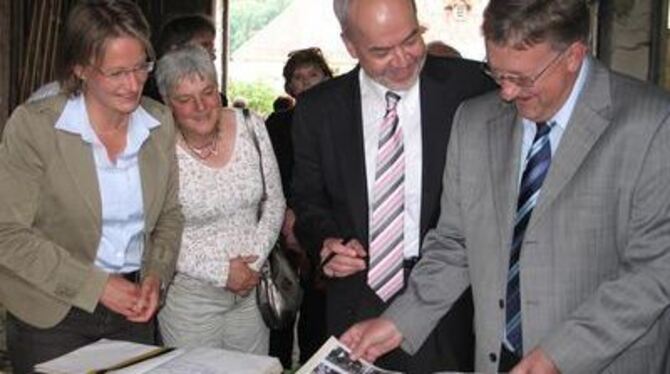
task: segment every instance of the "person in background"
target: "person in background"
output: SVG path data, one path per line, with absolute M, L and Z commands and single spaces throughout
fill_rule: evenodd
M 216 51 L 214 42 L 216 33 L 215 25 L 210 18 L 202 14 L 186 14 L 172 17 L 162 26 L 157 43 L 157 53 L 159 58 L 171 51 L 189 45 L 198 45 L 204 48 L 208 53 L 211 59 L 214 60 Z
M 476 372 L 510 372 L 514 374 L 670 373 L 670 112 L 670 96 L 658 88 L 612 72 L 589 55 L 590 12 L 584 0 L 491 0 L 484 13 L 483 31 L 486 45 L 488 73 L 500 84 L 500 91 L 462 103 L 455 119 L 447 159 L 439 224 L 424 241 L 424 257 L 411 275 L 409 291 L 394 301 L 381 318 L 356 325 L 341 338 L 354 352 L 354 356 L 371 359 L 400 344 L 411 352 L 419 347 L 442 314 L 449 309 L 460 292 L 471 284 L 475 304 Z
M 421 256 L 420 245 L 426 232 L 437 223 L 442 174 L 453 114 L 463 100 L 494 88 L 494 84 L 481 70 L 481 64 L 462 59 L 446 59 L 427 56 L 414 2 L 410 0 L 334 0 L 334 9 L 341 26 L 342 38 L 350 54 L 359 61 L 359 65 L 348 73 L 325 82 L 302 94 L 298 101 L 293 118 L 293 143 L 295 151 L 291 204 L 297 216 L 295 232 L 301 244 L 306 247 L 327 278 L 327 334 L 339 335 L 355 323 L 381 314 L 393 298 L 404 289 L 405 279 Z M 413 358 L 398 349 L 379 360 L 382 367 L 405 372 L 429 372 L 448 370 L 470 371 L 473 351 L 472 332 L 472 306 L 469 290 L 460 290 L 463 295 L 461 306 L 445 317 L 441 327 Z
M 153 316 L 158 309 L 161 286 L 171 280 L 182 230 L 182 217 L 177 196 L 178 178 L 174 146 L 174 127 L 171 114 L 164 106 L 141 97 L 142 87 L 153 66 L 148 24 L 135 4 L 126 0 L 83 0 L 73 8 L 65 25 L 62 53 L 59 57 L 58 75 L 62 90 L 61 94 L 17 107 L 7 124 L 0 149 L 0 300 L 7 309 L 7 339 L 9 355 L 15 373 L 30 373 L 36 363 L 49 360 L 102 338 L 125 340 L 148 344 L 154 344 Z
M 426 46 L 427 54 L 439 57 L 462 58 L 462 56 L 458 50 L 451 46 L 439 40 L 435 40 L 430 42 Z
M 49 97 L 57 95 L 61 91 L 61 87 L 59 82 L 56 80 L 47 83 L 41 86 L 32 93 L 25 102 L 27 103 L 43 99 Z
M 319 275 L 311 266 L 304 249 L 296 239 L 294 231 L 295 216 L 290 206 L 286 211 L 282 228 L 281 245 L 300 273 L 304 294 L 298 324 L 298 344 L 300 353 L 299 358 L 300 363 L 305 363 L 318 349 L 327 338 L 325 327 L 325 297 L 323 284 L 319 284 Z M 285 92 L 297 100 L 303 92 L 320 83 L 334 76 L 319 48 L 308 48 L 291 52 L 283 70 Z M 292 180 L 293 158 L 292 127 L 293 108 L 274 111 L 265 122 L 278 161 L 285 197 L 289 200 Z M 270 354 L 279 358 L 286 369 L 291 369 L 294 332 L 293 323 L 284 329 L 271 331 Z
M 198 45 L 204 48 L 208 53 L 213 61 L 216 57 L 215 39 L 216 29 L 214 24 L 210 18 L 202 14 L 187 14 L 171 17 L 162 27 L 156 45 L 157 55 L 159 59 L 168 52 L 188 45 Z M 161 97 L 152 74 L 145 87 L 144 94 L 156 100 L 163 101 Z M 228 100 L 224 92 L 220 92 L 222 106 L 228 106 Z
M 247 109 L 248 107 L 248 102 L 246 98 L 242 97 L 236 97 L 233 101 L 232 106 L 233 108 L 242 109 Z
M 202 47 L 189 45 L 169 52 L 159 60 L 156 75 L 159 90 L 174 116 L 179 133 L 176 147 L 180 176 L 179 198 L 185 219 L 183 236 L 175 276 L 168 289 L 165 304 L 158 316 L 160 331 L 166 345 L 181 347 L 207 346 L 258 354 L 267 355 L 269 333 L 258 308 L 254 291 L 259 281 L 259 269 L 277 240 L 285 208 L 278 168 L 263 122 L 258 116 L 242 110 L 221 107 L 215 69 L 209 55 Z

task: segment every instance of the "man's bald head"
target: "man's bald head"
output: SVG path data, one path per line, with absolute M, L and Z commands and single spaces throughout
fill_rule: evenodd
M 341 27 L 341 30 L 343 34 L 349 29 L 349 21 L 350 11 L 358 9 L 357 5 L 376 0 L 333 0 L 333 6 L 334 12 L 336 16 Z M 413 13 L 416 18 L 416 7 L 415 0 L 401 0 L 399 1 L 408 3 L 412 8 Z M 389 1 L 390 0 L 380 0 L 381 3 Z

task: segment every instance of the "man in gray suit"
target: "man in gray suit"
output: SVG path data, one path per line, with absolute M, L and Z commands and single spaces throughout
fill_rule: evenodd
M 439 223 L 428 235 L 422 249 L 423 257 L 412 272 L 408 290 L 391 304 L 382 317 L 356 324 L 341 337 L 352 349 L 354 358 L 363 357 L 372 360 L 399 344 L 409 352 L 415 351 L 462 290 L 471 284 L 475 306 L 476 370 L 485 372 L 510 371 L 514 373 L 669 373 L 670 322 L 670 98 L 655 87 L 615 74 L 588 56 L 589 13 L 584 0 L 491 0 L 483 16 L 488 61 L 486 70 L 500 85 L 499 95 L 487 95 L 465 102 L 456 113 L 447 157 Z

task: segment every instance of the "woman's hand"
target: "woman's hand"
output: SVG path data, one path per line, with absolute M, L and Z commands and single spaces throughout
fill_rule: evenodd
M 158 309 L 160 289 L 160 281 L 158 277 L 153 275 L 149 275 L 144 278 L 140 288 L 140 296 L 137 302 L 133 308 L 136 314 L 132 317 L 128 317 L 128 320 L 132 322 L 145 322 L 149 321 Z
M 243 296 L 247 296 L 251 291 L 259 282 L 259 273 L 250 268 L 249 264 L 255 262 L 259 257 L 255 255 L 249 256 L 241 256 L 230 260 L 229 273 L 226 288 L 237 295 Z
M 118 275 L 110 275 L 104 288 L 100 302 L 107 308 L 128 318 L 131 318 L 136 316 L 135 306 L 139 301 L 141 293 L 139 286 Z

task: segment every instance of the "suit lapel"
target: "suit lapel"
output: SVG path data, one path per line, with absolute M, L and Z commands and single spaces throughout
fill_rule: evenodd
M 488 128 L 491 133 L 489 137 L 490 161 L 489 159 L 491 181 L 494 197 L 494 207 L 498 224 L 501 247 L 505 249 L 504 253 L 508 253 L 509 248 L 512 237 L 512 230 L 510 225 L 513 224 L 516 211 L 516 205 L 518 193 L 521 144 L 523 135 L 523 127 L 517 117 L 516 112 L 511 104 L 502 104 L 499 111 L 489 121 Z M 503 256 L 508 260 L 510 256 Z
M 144 145 L 140 148 L 139 157 L 139 169 L 142 188 L 143 203 L 145 218 L 145 222 L 150 222 L 150 218 L 153 213 L 153 206 L 155 195 L 155 191 L 157 191 L 157 181 L 162 180 L 159 176 L 162 168 L 164 167 L 159 160 L 159 152 L 153 136 L 149 135 Z M 169 160 L 164 160 L 163 163 L 169 163 Z
M 362 111 L 359 78 L 359 67 L 348 73 L 347 82 L 342 93 L 335 104 L 336 111 L 332 114 L 336 115 L 332 122 L 333 144 L 337 144 L 340 148 L 336 151 L 341 159 L 340 166 L 340 173 L 344 176 L 343 187 L 348 190 L 349 209 L 354 228 L 358 228 L 358 232 L 343 233 L 347 235 L 353 235 L 367 245 L 368 237 L 368 198 L 364 140 L 363 134 Z
M 611 103 L 609 80 L 609 73 L 596 62 L 591 59 L 591 70 L 570 119 L 567 127 L 553 158 L 549 173 L 543 185 L 541 195 L 537 206 L 534 210 L 527 230 L 531 229 L 534 224 L 545 214 L 557 196 L 575 174 L 594 145 L 610 123 L 609 110 Z
M 443 97 L 448 94 L 446 90 L 446 85 L 441 85 L 427 74 L 422 74 L 420 81 L 420 97 L 422 141 L 422 173 L 421 182 L 420 237 L 423 238 L 431 221 L 430 213 L 435 209 L 430 205 L 432 201 L 440 200 L 436 197 L 440 195 L 443 171 L 441 167 L 445 156 L 442 151 L 447 148 L 443 146 L 445 140 L 438 134 L 451 133 L 449 129 L 444 130 L 444 126 L 451 126 L 450 118 L 445 118 L 443 103 Z
M 93 157 L 91 146 L 83 141 L 79 135 L 57 130 L 56 131 L 56 140 L 68 173 L 74 181 L 82 197 L 85 201 L 96 221 L 96 225 L 101 225 L 101 202 L 95 163 Z

